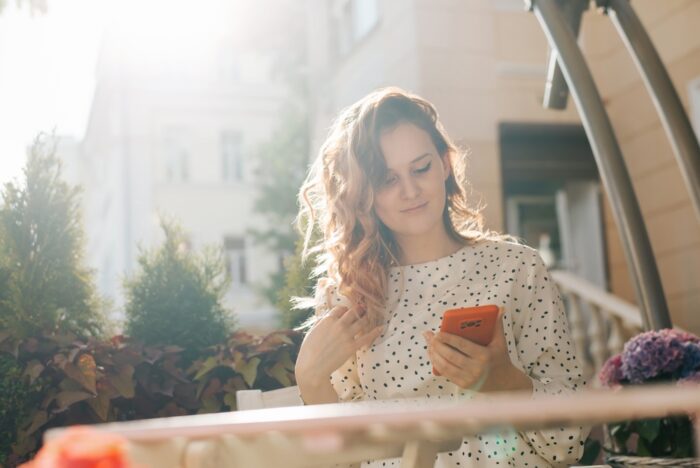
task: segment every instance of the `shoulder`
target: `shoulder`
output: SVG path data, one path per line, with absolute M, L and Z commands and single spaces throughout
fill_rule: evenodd
M 506 240 L 494 239 L 484 239 L 475 242 L 467 247 L 467 251 L 471 251 L 473 255 L 483 256 L 491 260 L 497 260 L 503 263 L 517 263 L 526 266 L 530 266 L 534 267 L 543 263 L 537 250 L 526 245 Z

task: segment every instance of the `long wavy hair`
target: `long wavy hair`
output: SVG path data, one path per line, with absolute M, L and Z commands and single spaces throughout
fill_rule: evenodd
M 374 199 L 377 189 L 385 179 L 387 168 L 380 146 L 381 135 L 401 123 L 410 123 L 426 131 L 440 154 L 452 168 L 446 182 L 446 199 L 443 221 L 448 234 L 457 241 L 466 244 L 489 238 L 502 238 L 498 233 L 484 229 L 480 207 L 471 207 L 467 200 L 466 154 L 453 143 L 440 123 L 436 109 L 430 102 L 396 87 L 376 90 L 340 113 L 313 163 L 299 193 L 300 211 L 296 223 L 304 238 L 302 257 L 316 256 L 317 265 L 313 275 L 324 279 L 318 282 L 315 298 L 302 298 L 297 301 L 298 307 L 322 308 L 327 288 L 332 286 L 343 296 L 366 311 L 374 325 L 384 324 L 386 319 L 383 312 L 387 298 L 387 280 L 390 267 L 397 265 L 401 255 L 400 248 L 391 232 L 380 220 L 374 210 Z

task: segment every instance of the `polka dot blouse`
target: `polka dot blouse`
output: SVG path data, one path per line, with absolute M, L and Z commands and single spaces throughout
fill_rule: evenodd
M 532 379 L 534 397 L 574 392 L 583 386 L 581 367 L 577 359 L 559 293 L 537 252 L 529 247 L 502 241 L 485 240 L 464 247 L 452 255 L 424 263 L 390 268 L 388 282 L 388 298 L 385 311 L 388 321 L 385 331 L 368 349 L 359 351 L 332 375 L 331 382 L 341 402 L 355 401 L 392 400 L 399 398 L 454 399 L 472 398 L 473 392 L 462 389 L 445 378 L 434 376 L 422 332 L 426 330 L 438 332 L 443 312 L 449 308 L 494 304 L 504 306 L 503 327 L 511 362 Z M 586 431 L 578 427 L 524 432 L 499 433 L 464 439 L 459 450 L 438 455 L 435 466 L 440 468 L 500 466 L 531 467 L 566 466 L 576 461 L 582 454 Z M 332 288 L 327 288 L 326 296 L 327 307 L 348 302 Z M 379 467 L 400 466 L 400 459 L 367 461 L 362 467 Z

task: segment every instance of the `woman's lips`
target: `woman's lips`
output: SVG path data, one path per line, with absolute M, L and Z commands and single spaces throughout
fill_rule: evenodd
M 401 210 L 402 213 L 406 213 L 407 214 L 416 212 L 420 210 L 425 207 L 428 203 L 429 202 L 425 202 L 421 204 L 414 207 L 403 210 Z

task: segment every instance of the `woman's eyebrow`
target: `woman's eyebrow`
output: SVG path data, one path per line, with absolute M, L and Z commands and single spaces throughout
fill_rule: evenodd
M 424 153 L 411 161 L 411 165 L 412 164 L 426 157 L 431 156 L 431 153 Z

